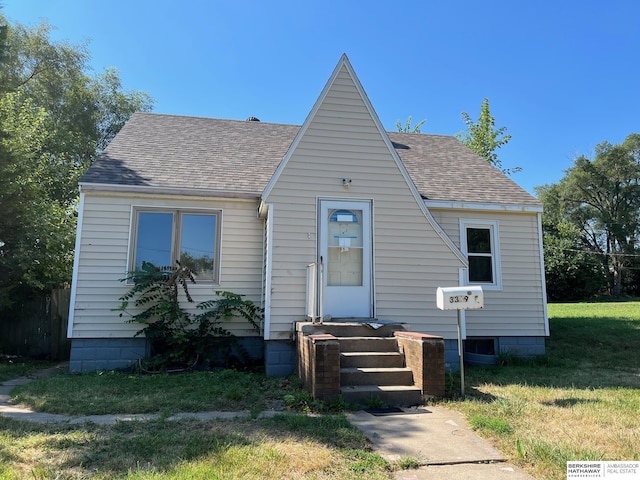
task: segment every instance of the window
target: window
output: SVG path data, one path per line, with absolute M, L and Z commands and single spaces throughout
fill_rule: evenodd
M 485 287 L 494 287 L 497 289 L 501 288 L 501 272 L 498 245 L 498 222 L 481 222 L 466 220 L 461 220 L 461 246 L 463 251 L 467 256 L 469 265 L 466 279 L 469 284 L 479 284 Z
M 202 211 L 135 209 L 134 214 L 134 231 L 133 252 L 131 265 L 132 269 L 139 269 L 143 262 L 149 262 L 157 266 L 174 266 L 177 261 L 192 270 L 199 282 L 218 282 L 219 259 L 219 240 L 220 236 L 219 219 L 219 212 Z

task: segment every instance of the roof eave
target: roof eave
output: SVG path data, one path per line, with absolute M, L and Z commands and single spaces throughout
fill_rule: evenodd
M 103 192 L 128 193 L 166 195 L 173 195 L 228 198 L 258 200 L 261 197 L 259 192 L 236 191 L 181 187 L 154 186 L 146 185 L 134 185 L 112 184 L 84 182 L 79 182 L 80 191 L 86 192 L 90 191 Z
M 444 209 L 471 210 L 482 211 L 520 212 L 525 213 L 539 213 L 543 211 L 543 205 L 521 204 L 487 203 L 463 201 L 454 201 L 432 200 L 425 199 L 424 202 L 427 207 L 437 209 L 439 208 Z

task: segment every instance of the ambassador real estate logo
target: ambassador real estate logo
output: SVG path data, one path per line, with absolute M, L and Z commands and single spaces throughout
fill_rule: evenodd
M 628 461 L 572 461 L 567 463 L 567 479 L 595 479 L 602 478 L 618 480 L 627 480 L 640 479 L 640 462 Z

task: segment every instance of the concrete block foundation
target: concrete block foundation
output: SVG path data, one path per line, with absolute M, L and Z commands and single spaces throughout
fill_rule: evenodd
M 126 368 L 130 366 L 139 360 L 149 355 L 149 349 L 145 338 L 112 338 L 110 339 L 72 339 L 71 344 L 70 361 L 69 368 L 70 372 L 83 372 L 101 370 L 110 370 Z

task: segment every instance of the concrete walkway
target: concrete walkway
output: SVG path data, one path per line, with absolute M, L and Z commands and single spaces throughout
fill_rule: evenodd
M 347 415 L 348 420 L 362 431 L 372 443 L 374 450 L 389 461 L 396 461 L 404 457 L 410 457 L 420 465 L 419 469 L 398 471 L 394 477 L 398 480 L 417 480 L 430 479 L 453 480 L 482 479 L 505 480 L 532 480 L 532 477 L 506 462 L 505 457 L 485 440 L 477 436 L 467 425 L 466 421 L 456 413 L 441 407 L 429 406 L 416 408 L 405 408 L 393 413 L 360 411 Z
M 375 451 L 391 462 L 404 458 L 412 458 L 421 466 L 417 469 L 405 470 L 395 473 L 395 480 L 423 480 L 427 479 L 458 480 L 534 480 L 530 476 L 506 462 L 502 454 L 470 430 L 463 418 L 455 412 L 439 407 L 400 408 L 396 411 L 358 411 L 347 415 L 348 420 L 363 432 L 370 441 Z M 161 418 L 159 414 L 127 414 L 93 415 L 72 417 L 65 415 L 36 412 L 10 403 L 10 391 L 17 386 L 26 384 L 38 378 L 52 375 L 68 369 L 64 364 L 29 376 L 6 381 L 0 384 L 0 415 L 18 420 L 40 423 L 56 423 L 81 424 L 89 422 L 100 425 L 110 425 L 126 421 L 147 421 Z M 166 420 L 195 419 L 202 420 L 246 418 L 252 414 L 248 411 L 231 412 L 177 413 Z M 284 412 L 264 411 L 258 417 L 272 416 Z

